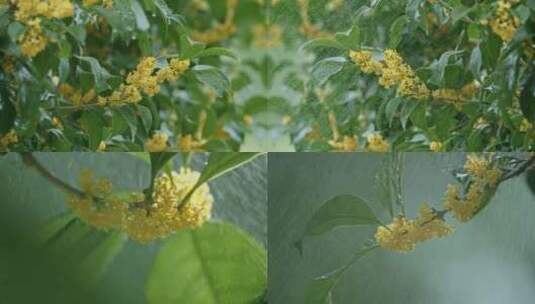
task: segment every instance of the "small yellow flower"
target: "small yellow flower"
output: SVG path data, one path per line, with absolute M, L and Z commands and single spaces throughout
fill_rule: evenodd
M 523 118 L 523 120 L 521 122 L 519 129 L 520 132 L 528 132 L 533 129 L 533 124 L 529 122 L 526 118 Z
M 24 56 L 30 57 L 34 57 L 45 49 L 48 43 L 48 39 L 44 34 L 41 27 L 41 20 L 36 18 L 27 22 L 27 28 L 25 33 L 19 39 L 20 46 L 21 52 Z
M 330 146 L 334 149 L 334 151 L 348 152 L 355 151 L 358 147 L 358 138 L 354 136 L 343 136 L 342 140 L 340 141 L 331 140 L 328 142 Z
M 168 135 L 162 132 L 155 132 L 150 139 L 148 139 L 145 143 L 146 149 L 150 152 L 162 152 L 166 150 L 167 148 Z
M 2 137 L 0 139 L 0 151 L 4 151 L 8 150 L 9 145 L 17 143 L 19 140 L 19 139 L 15 130 L 12 129 Z
M 443 143 L 441 142 L 436 141 L 432 141 L 429 145 L 430 150 L 434 152 L 442 152 L 443 150 Z
M 292 117 L 290 115 L 286 115 L 281 118 L 281 123 L 286 126 L 290 124 L 292 121 Z
M 368 143 L 367 149 L 371 152 L 385 152 L 389 151 L 390 147 L 390 144 L 385 140 L 381 134 L 376 133 L 374 134 L 370 134 L 367 139 Z
M 152 204 L 148 210 L 140 209 L 135 209 L 128 214 L 126 221 L 125 230 L 131 238 L 142 243 L 147 243 L 156 239 L 165 237 L 180 229 L 196 227 L 200 226 L 210 218 L 212 209 L 213 199 L 208 185 L 204 184 L 195 190 L 188 200 L 184 201 L 187 195 L 198 181 L 200 173 L 183 168 L 178 172 L 173 172 L 159 176 L 155 181 L 152 197 Z
M 101 141 L 97 149 L 97 151 L 100 151 L 101 152 L 106 150 L 107 146 L 107 145 L 105 141 Z
M 254 121 L 254 118 L 250 115 L 244 115 L 243 120 L 244 124 L 249 127 L 253 125 Z
M 444 206 L 446 210 L 451 211 L 458 221 L 465 222 L 473 218 L 476 212 L 480 209 L 486 198 L 486 194 L 490 191 L 494 191 L 498 183 L 501 176 L 501 171 L 492 164 L 486 156 L 469 155 L 465 164 L 464 169 L 467 174 L 473 178 L 464 196 L 462 196 L 459 187 L 450 185 L 448 187 L 444 201 Z
M 195 152 L 202 151 L 202 147 L 206 144 L 207 141 L 203 139 L 198 139 L 194 138 L 191 134 L 187 134 L 180 137 L 178 141 L 178 144 L 180 151 L 185 152 Z
M 518 3 L 518 0 L 497 0 L 497 8 L 495 14 L 495 18 L 490 21 L 490 26 L 492 30 L 506 42 L 510 42 L 516 34 L 520 24 L 519 18 L 511 12 L 512 5 Z
M 390 251 L 405 252 L 413 251 L 417 243 L 437 238 L 441 238 L 449 235 L 453 232 L 453 228 L 437 215 L 435 211 L 426 204 L 428 203 L 423 203 L 417 218 L 414 220 L 407 219 L 403 216 L 396 217 L 392 223 L 385 226 L 379 226 L 375 234 L 375 238 L 381 247 Z

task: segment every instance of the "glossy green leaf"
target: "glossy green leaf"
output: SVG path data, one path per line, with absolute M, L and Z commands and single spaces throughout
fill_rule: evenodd
M 360 29 L 358 26 L 354 25 L 348 31 L 344 32 L 336 33 L 335 36 L 336 41 L 337 41 L 347 49 L 359 49 L 360 45 L 361 36 Z
M 266 251 L 257 243 L 247 235 L 232 225 L 219 223 L 207 223 L 200 228 L 191 230 L 183 230 L 167 240 L 159 252 L 146 284 L 146 296 L 149 304 L 174 304 L 179 303 L 202 304 L 250 303 L 264 292 L 267 282 L 267 261 Z
M 203 170 L 200 177 L 196 184 L 185 197 L 183 202 L 187 201 L 194 191 L 203 184 L 220 176 L 226 173 L 251 161 L 256 157 L 260 155 L 260 153 L 247 152 L 235 153 L 214 152 L 210 154 L 207 164 Z
M 307 223 L 305 230 L 301 239 L 297 240 L 295 245 L 299 251 L 302 251 L 302 242 L 305 237 L 320 235 L 341 227 L 377 225 L 382 224 L 375 215 L 369 206 L 368 202 L 361 198 L 353 195 L 340 195 L 332 198 L 323 203 L 321 207 L 315 211 L 313 216 Z
M 533 64 L 532 68 L 527 70 L 532 72 L 525 84 L 524 88 L 521 93 L 520 100 L 520 106 L 525 118 L 530 122 L 535 124 L 535 67 Z
M 95 88 L 98 93 L 102 92 L 106 90 L 110 89 L 110 87 L 107 83 L 107 81 L 111 76 L 107 70 L 101 66 L 97 59 L 92 57 L 80 56 L 75 57 L 90 64 L 91 74 L 93 75 L 95 83 Z
M 121 232 L 112 232 L 103 239 L 98 245 L 91 250 L 88 254 L 77 266 L 78 278 L 83 284 L 89 288 L 94 287 L 106 271 L 115 258 L 122 250 L 127 240 L 126 235 Z
M 192 68 L 193 73 L 198 80 L 212 88 L 220 96 L 227 92 L 230 86 L 230 82 L 226 75 L 216 68 L 212 66 L 204 65 L 198 65 Z
M 338 41 L 331 38 L 317 38 L 309 41 L 303 44 L 300 48 L 303 50 L 311 50 L 320 47 L 325 47 L 339 49 L 346 49 L 347 47 L 342 44 Z
M 311 74 L 312 78 L 316 84 L 320 86 L 324 84 L 329 78 L 341 71 L 347 61 L 347 59 L 343 57 L 330 57 L 332 58 L 327 58 L 320 61 L 315 64 L 312 70 Z
M 237 60 L 238 58 L 234 52 L 226 48 L 220 47 L 210 47 L 212 48 L 207 48 L 196 54 L 194 58 L 199 58 L 213 56 L 224 56 L 232 58 Z
M 402 38 L 403 31 L 408 23 L 408 19 L 405 15 L 401 15 L 403 16 L 398 17 L 392 24 L 390 28 L 389 41 L 389 48 L 395 49 L 399 44 L 401 42 Z

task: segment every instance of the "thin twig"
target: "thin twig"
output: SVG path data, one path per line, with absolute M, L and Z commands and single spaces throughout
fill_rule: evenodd
M 87 194 L 76 188 L 72 186 L 55 176 L 46 168 L 34 157 L 32 153 L 19 153 L 25 165 L 29 167 L 33 168 L 42 176 L 48 180 L 52 183 L 65 191 L 80 197 L 84 197 L 88 195 Z

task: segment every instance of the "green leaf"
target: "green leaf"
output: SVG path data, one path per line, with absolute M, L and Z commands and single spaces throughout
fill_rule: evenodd
M 92 74 L 94 78 L 95 84 L 96 93 L 100 93 L 106 90 L 110 89 L 110 87 L 107 83 L 107 81 L 111 76 L 108 71 L 101 66 L 97 59 L 92 57 L 80 56 L 76 56 L 78 59 L 89 63 Z
M 535 124 L 535 67 L 533 64 L 530 70 L 529 68 L 527 72 L 531 71 L 531 74 L 529 78 L 526 82 L 520 96 L 520 104 L 522 112 L 528 121 Z
M 403 100 L 402 98 L 397 97 L 392 99 L 386 104 L 385 111 L 386 118 L 389 124 L 390 126 L 399 107 Z
M 10 131 L 14 124 L 16 116 L 16 111 L 15 107 L 11 100 L 15 98 L 10 90 L 8 82 L 4 75 L 5 74 L 0 74 L 0 137 Z
M 316 63 L 312 69 L 311 75 L 313 80 L 316 84 L 320 86 L 324 84 L 329 78 L 341 71 L 347 61 L 345 57 L 331 57 L 322 60 Z
M 441 87 L 445 87 L 445 77 L 446 69 L 449 65 L 450 57 L 458 55 L 464 51 L 447 51 L 442 54 L 439 60 L 434 62 L 431 66 L 432 71 L 432 75 L 429 81 L 434 84 Z
M 154 186 L 154 180 L 162 168 L 174 157 L 179 153 L 176 152 L 161 152 L 157 153 L 150 153 L 150 180 L 151 180 L 149 188 L 144 190 L 145 195 L 152 195 L 152 190 Z
M 482 55 L 479 46 L 473 49 L 470 57 L 469 68 L 472 73 L 475 77 L 479 79 L 481 74 L 480 71 L 481 71 L 482 63 Z
M 232 58 L 238 60 L 238 57 L 230 50 L 226 48 L 220 47 L 212 47 L 203 50 L 197 54 L 194 58 L 199 58 L 213 56 L 224 56 Z
M 483 64 L 484 68 L 493 68 L 496 66 L 501 49 L 502 44 L 502 40 L 496 34 L 490 33 L 483 41 L 480 46 L 482 54 Z
M 389 48 L 395 49 L 399 44 L 401 42 L 402 38 L 403 31 L 408 23 L 408 19 L 406 15 L 401 15 L 403 16 L 398 17 L 392 24 L 390 28 L 389 41 Z
M 92 150 L 96 150 L 103 138 L 103 130 L 102 125 L 104 124 L 103 120 L 97 112 L 93 111 L 85 111 L 80 119 L 80 123 L 83 130 L 88 134 L 89 140 L 89 148 Z
M 353 25 L 351 29 L 345 32 L 336 33 L 335 36 L 336 41 L 338 42 L 342 45 L 347 49 L 359 49 L 360 47 L 360 29 L 357 25 Z
M 126 235 L 120 232 L 112 232 L 94 248 L 89 253 L 77 266 L 78 280 L 90 289 L 95 286 L 106 271 L 108 267 L 113 261 L 116 256 L 121 252 L 127 240 Z
M 301 253 L 302 249 L 302 242 L 305 237 L 320 235 L 340 227 L 355 226 L 380 225 L 381 223 L 375 215 L 365 200 L 359 197 L 351 195 L 340 195 L 334 197 L 323 203 L 321 207 L 315 211 L 313 216 L 308 222 L 302 237 L 294 244 Z
M 142 31 L 146 31 L 150 28 L 150 24 L 148 19 L 144 12 L 143 8 L 137 0 L 130 0 L 130 5 L 136 19 L 137 28 Z
M 71 212 L 67 212 L 54 217 L 41 227 L 37 231 L 33 236 L 35 243 L 43 245 L 53 240 L 58 237 L 61 233 L 67 230 L 70 225 L 76 220 L 75 214 Z
M 421 129 L 426 130 L 427 128 L 427 120 L 426 116 L 427 113 L 426 104 L 421 102 L 416 101 L 417 104 L 413 110 L 410 115 L 410 119 L 413 124 L 417 127 Z
M 8 26 L 7 31 L 7 32 L 12 41 L 18 41 L 18 38 L 24 33 L 26 29 L 25 27 L 22 23 L 18 22 L 13 22 Z
M 175 22 L 175 23 L 179 24 L 181 23 L 181 19 L 179 15 L 173 13 L 173 12 L 169 7 L 165 1 L 166 0 L 152 0 L 153 3 L 156 7 L 167 25 L 171 24 L 171 22 Z
M 468 25 L 467 30 L 467 35 L 470 42 L 475 43 L 479 43 L 481 40 L 482 32 L 481 28 L 479 24 L 474 24 L 472 23 Z
M 140 119 L 144 128 L 147 133 L 147 134 L 151 131 L 153 123 L 153 118 L 151 110 L 148 107 L 140 105 L 137 105 L 136 108 Z
M 128 154 L 133 156 L 147 163 L 148 164 L 150 164 L 151 160 L 151 153 L 145 152 L 127 152 Z
M 196 78 L 201 82 L 209 86 L 220 96 L 227 92 L 230 86 L 230 82 L 226 75 L 216 68 L 212 66 L 204 65 L 196 65 L 191 69 Z
M 134 31 L 137 27 L 137 21 L 136 16 L 131 7 L 130 0 L 114 0 L 113 5 L 113 9 L 108 9 L 101 7 L 97 8 L 98 12 L 105 17 L 107 21 L 116 32 L 118 34 L 125 40 L 128 41 L 133 37 Z
M 346 47 L 338 41 L 331 38 L 317 38 L 306 42 L 299 48 L 302 50 L 309 50 L 320 47 L 326 47 L 339 49 L 343 50 L 347 48 Z
M 340 268 L 314 279 L 309 285 L 306 290 L 305 303 L 310 304 L 332 304 L 332 291 L 334 286 L 341 276 L 343 268 Z
M 80 45 L 84 45 L 85 43 L 86 37 L 87 35 L 85 27 L 80 25 L 72 25 L 68 27 L 67 26 L 67 31 Z
M 457 4 L 454 8 L 451 14 L 451 16 L 452 22 L 451 20 L 452 25 L 454 25 L 459 21 L 467 16 L 476 6 L 469 7 L 461 4 Z
M 202 184 L 214 179 L 247 163 L 251 161 L 262 153 L 254 152 L 243 152 L 241 153 L 211 153 L 208 159 L 207 164 L 202 173 L 199 179 L 198 183 Z
M 267 262 L 266 251 L 257 243 L 246 234 L 232 225 L 220 223 L 207 223 L 200 228 L 192 230 L 183 230 L 167 240 L 159 252 L 148 278 L 145 291 L 148 303 L 153 304 L 174 304 L 179 303 L 202 304 L 241 303 L 250 303 L 255 299 L 262 295 L 267 285 Z
M 535 197 L 535 170 L 531 170 L 527 172 L 526 178 L 526 182 L 532 193 Z
M 200 53 L 205 49 L 206 45 L 202 43 L 191 40 L 188 36 L 184 35 L 183 34 L 180 38 L 180 57 L 183 59 L 191 59 L 197 57 L 199 53 Z
M 203 170 L 196 184 L 185 197 L 182 203 L 186 202 L 196 189 L 203 184 L 220 176 L 228 172 L 249 162 L 262 153 L 251 152 L 231 153 L 226 153 L 222 152 L 220 153 L 211 153 L 206 166 Z
M 335 285 L 343 274 L 354 264 L 361 258 L 378 247 L 374 245 L 372 246 L 366 246 L 354 254 L 351 260 L 345 265 L 335 270 L 325 274 L 313 280 L 313 282 L 308 286 L 306 290 L 305 301 L 306 304 L 332 304 L 332 291 Z

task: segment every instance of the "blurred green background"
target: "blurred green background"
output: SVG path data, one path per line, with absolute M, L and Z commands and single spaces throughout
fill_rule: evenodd
M 524 176 L 503 183 L 491 204 L 473 220 L 465 224 L 454 223 L 457 231 L 449 237 L 420 244 L 413 253 L 405 254 L 376 250 L 356 263 L 341 279 L 333 290 L 333 304 L 378 303 L 444 304 L 448 303 L 471 304 L 533 303 L 535 294 L 535 198 L 528 188 Z M 305 238 L 302 257 L 292 243 L 300 238 L 313 213 L 327 199 L 340 194 L 354 194 L 372 202 L 374 211 L 386 219 L 385 213 L 381 213 L 380 194 L 375 177 L 381 168 L 384 155 L 367 153 L 349 154 L 310 153 L 306 154 L 277 153 L 269 155 L 269 210 L 268 214 L 269 234 L 269 303 L 303 303 L 307 286 L 314 278 L 344 265 L 374 232 L 372 228 L 342 228 L 318 237 Z M 448 183 L 454 181 L 450 171 L 463 165 L 466 155 L 462 153 L 406 153 L 405 158 L 404 198 L 408 215 L 414 217 L 421 202 L 426 201 L 437 207 Z
M 146 282 L 156 256 L 165 240 L 144 245 L 128 240 L 106 267 L 101 278 L 88 289 L 87 284 L 93 274 L 90 270 L 81 280 L 74 280 L 68 270 L 84 262 L 86 256 L 111 234 L 84 227 L 70 225 L 68 235 L 55 243 L 50 251 L 32 241 L 43 232 L 43 225 L 69 208 L 65 203 L 65 194 L 31 169 L 25 166 L 17 153 L 0 156 L 0 285 L 0 304 L 49 303 L 53 304 L 72 303 L 121 303 L 138 304 L 147 303 L 144 292 Z M 211 182 L 210 187 L 215 200 L 213 217 L 214 221 L 232 223 L 256 240 L 264 248 L 267 243 L 267 233 L 266 156 L 260 156 L 251 162 Z M 35 157 L 55 175 L 75 186 L 79 171 L 83 168 L 90 168 L 96 175 L 110 178 L 116 191 L 141 190 L 147 186 L 150 176 L 150 168 L 148 163 L 128 153 L 34 153 Z M 207 158 L 207 154 L 195 154 L 192 159 L 192 167 L 200 172 Z M 175 167 L 179 167 L 180 157 L 175 157 Z M 183 278 L 192 284 L 196 278 Z M 84 236 L 77 240 L 77 233 Z M 77 241 L 70 242 L 68 237 Z

